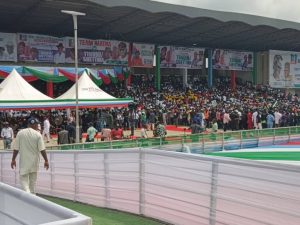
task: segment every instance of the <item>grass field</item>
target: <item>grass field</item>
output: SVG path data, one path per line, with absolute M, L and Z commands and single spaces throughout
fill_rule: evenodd
M 94 225 L 160 225 L 165 224 L 158 221 L 153 220 L 139 216 L 127 213 L 117 211 L 108 209 L 105 209 L 84 204 L 52 197 L 44 196 L 41 197 L 44 198 L 59 205 L 60 205 L 75 211 L 92 218 L 93 224 Z
M 239 158 L 255 160 L 283 160 L 296 161 L 300 161 L 300 152 L 296 151 L 276 152 L 242 152 L 239 151 L 235 152 L 225 152 L 207 153 L 207 155 L 210 155 L 226 157 Z

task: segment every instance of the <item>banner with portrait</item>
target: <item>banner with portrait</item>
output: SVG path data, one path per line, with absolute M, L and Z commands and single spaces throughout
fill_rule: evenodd
M 0 33 L 0 61 L 11 61 L 16 62 L 17 60 L 17 45 L 16 34 L 12 33 Z
M 82 64 L 95 64 L 124 65 L 128 65 L 128 61 L 129 43 L 121 41 L 109 40 L 95 40 L 82 38 L 78 38 L 78 62 Z M 66 63 L 74 63 L 75 53 L 74 42 L 74 38 L 68 37 L 66 39 Z
M 133 67 L 140 67 L 151 68 L 153 67 L 153 63 L 155 47 L 154 45 L 150 44 L 133 43 L 132 45 L 131 58 L 131 62 L 130 66 Z
M 160 46 L 160 59 L 161 65 L 160 63 L 161 68 L 182 68 L 197 69 L 201 69 L 203 65 L 204 53 L 205 49 L 203 48 L 189 48 L 185 47 L 167 46 Z
M 61 63 L 65 63 L 65 42 L 64 38 L 61 38 L 50 36 L 34 34 L 30 34 L 18 33 L 17 36 L 17 57 L 18 61 L 25 62 L 38 62 Z
M 252 71 L 253 69 L 253 52 L 239 51 L 230 50 L 222 49 L 214 49 L 213 54 L 212 61 L 213 69 L 222 70 L 229 70 L 248 71 Z
M 269 53 L 269 84 L 271 87 L 278 88 L 291 88 L 300 87 L 300 52 L 270 50 Z

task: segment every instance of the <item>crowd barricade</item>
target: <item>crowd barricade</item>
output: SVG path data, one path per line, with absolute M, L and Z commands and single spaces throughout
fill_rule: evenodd
M 160 149 L 140 148 L 128 149 L 100 150 L 48 151 L 50 166 L 48 171 L 44 170 L 42 161 L 37 184 L 37 192 L 43 194 L 81 202 L 101 207 L 111 208 L 158 219 L 176 225 L 248 224 L 267 225 L 300 225 L 300 209 L 299 205 L 300 199 L 300 166 L 287 165 L 239 159 L 232 159 L 196 154 L 186 154 L 179 152 L 164 151 Z M 3 150 L 0 154 L 0 181 L 19 188 L 18 171 L 10 169 L 11 152 Z M 202 141 L 202 135 L 197 141 Z M 260 132 L 254 131 L 259 136 Z
M 71 150 L 94 149 L 117 149 L 124 148 L 147 147 L 153 147 L 168 150 L 181 151 L 188 146 L 192 153 L 200 153 L 227 150 L 236 150 L 240 149 L 274 145 L 287 143 L 291 141 L 300 141 L 300 126 L 295 127 L 288 127 L 257 130 L 246 130 L 222 132 L 216 133 L 186 134 L 175 136 L 167 136 L 163 138 L 144 138 L 128 139 L 109 141 L 93 142 L 52 146 L 46 148 L 49 150 Z
M 81 225 L 92 225 L 91 219 L 83 215 L 43 199 L 31 194 L 27 193 L 4 183 L 0 183 L 0 197 L 1 201 L 0 206 L 0 225 L 31 225 L 35 224 L 68 225 L 72 224 Z

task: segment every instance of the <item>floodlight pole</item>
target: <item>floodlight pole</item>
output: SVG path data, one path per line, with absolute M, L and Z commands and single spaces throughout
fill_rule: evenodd
M 78 50 L 77 31 L 77 16 L 84 16 L 87 14 L 83 13 L 74 11 L 62 10 L 61 11 L 61 12 L 67 14 L 72 15 L 73 19 L 74 28 L 74 32 L 75 56 L 75 76 L 76 102 L 75 108 L 76 124 L 76 143 L 79 143 L 80 139 L 79 135 L 80 135 L 79 117 L 79 113 L 78 94 Z

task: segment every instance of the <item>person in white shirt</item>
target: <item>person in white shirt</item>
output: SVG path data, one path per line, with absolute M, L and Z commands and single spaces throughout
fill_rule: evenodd
M 18 132 L 17 137 L 16 135 L 15 145 L 12 158 L 11 164 L 11 168 L 14 169 L 16 168 L 16 158 L 19 152 L 20 153 L 19 164 L 20 182 L 23 188 L 23 190 L 29 193 L 35 194 L 35 188 L 37 177 L 37 172 L 39 168 L 40 152 L 44 159 L 44 167 L 47 171 L 49 167 L 48 160 L 42 136 L 38 131 L 36 131 L 39 121 L 33 117 L 28 120 L 28 127 Z
M 51 142 L 50 141 L 50 123 L 48 118 L 46 116 L 43 123 L 43 129 L 42 136 L 45 137 L 46 135 L 47 143 Z
M 252 115 L 252 118 L 254 129 L 258 129 L 257 118 L 258 113 L 256 109 L 255 111 Z
M 278 128 L 279 126 L 280 120 L 282 117 L 282 115 L 277 109 L 274 114 L 275 120 L 275 127 Z
M 11 144 L 14 137 L 14 133 L 12 128 L 8 126 L 10 125 L 9 124 L 8 122 L 4 122 L 3 124 L 4 126 L 1 131 L 1 138 L 3 139 L 4 149 L 11 149 Z
M 56 46 L 58 49 L 58 50 L 54 55 L 54 59 L 53 57 L 54 63 L 58 64 L 59 63 L 65 63 L 66 58 L 65 60 L 65 58 L 64 47 L 62 43 L 60 43 Z
M 141 134 L 141 138 L 148 138 L 147 131 L 147 125 L 143 125 L 145 126 L 142 126 L 141 131 L 140 129 Z

